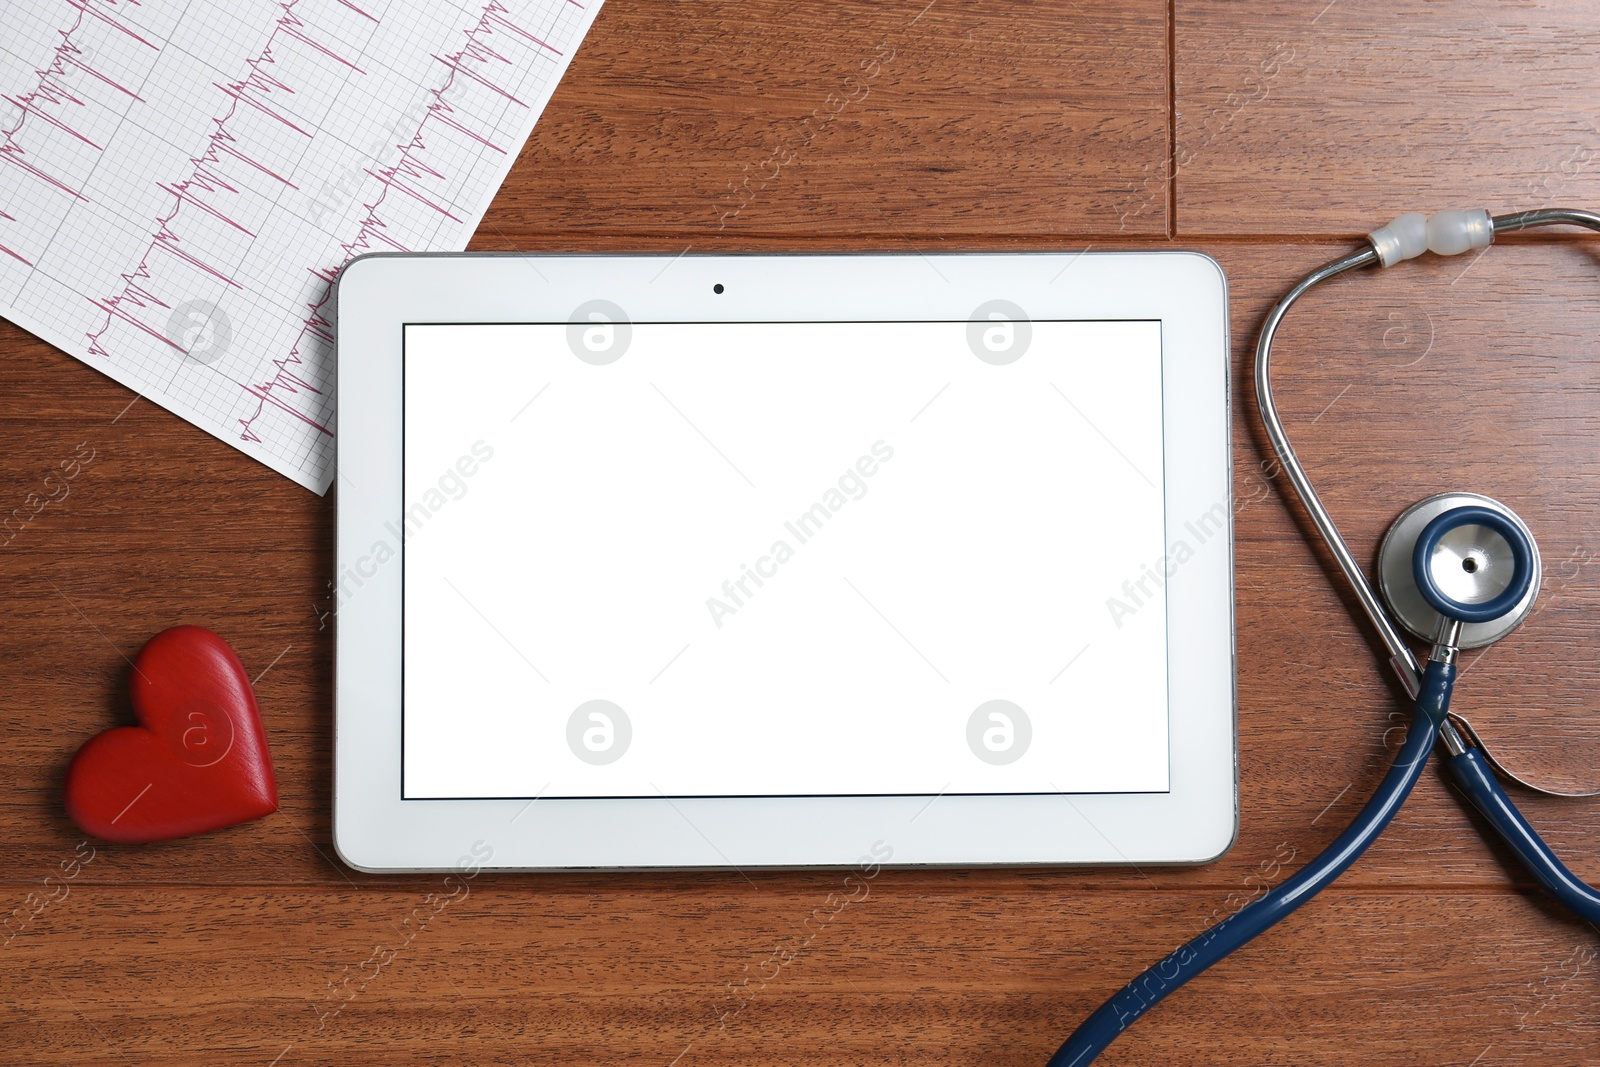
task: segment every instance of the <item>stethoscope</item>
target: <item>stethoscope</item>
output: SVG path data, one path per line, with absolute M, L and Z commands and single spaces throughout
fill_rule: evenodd
M 1600 231 L 1600 215 L 1580 210 L 1548 209 L 1492 217 L 1484 210 L 1404 215 L 1369 235 L 1370 246 L 1332 261 L 1299 280 L 1267 314 L 1256 346 L 1255 383 L 1265 432 L 1290 481 L 1390 655 L 1389 663 L 1416 706 L 1405 742 L 1375 794 L 1343 834 L 1293 876 L 1150 967 L 1097 1009 L 1065 1042 L 1050 1061 L 1051 1067 L 1081 1067 L 1095 1058 L 1114 1038 L 1173 990 L 1280 921 L 1342 874 L 1381 834 L 1418 781 L 1436 741 L 1446 748 L 1445 766 L 1456 784 L 1544 889 L 1581 918 L 1600 925 L 1600 894 L 1571 873 L 1524 819 L 1490 769 L 1497 766 L 1466 721 L 1451 715 L 1450 700 L 1459 649 L 1486 646 L 1514 630 L 1531 612 L 1541 584 L 1541 557 L 1530 529 L 1507 505 L 1473 493 L 1443 493 L 1419 502 L 1400 514 L 1379 549 L 1379 598 L 1322 503 L 1288 439 L 1274 401 L 1270 376 L 1272 342 L 1287 311 L 1312 287 L 1351 270 L 1374 265 L 1387 267 L 1422 254 L 1454 255 L 1491 244 L 1496 233 L 1567 223 Z M 1431 646 L 1421 663 L 1402 635 L 1403 630 Z

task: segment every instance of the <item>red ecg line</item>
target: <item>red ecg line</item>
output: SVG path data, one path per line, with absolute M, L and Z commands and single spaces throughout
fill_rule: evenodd
M 366 212 L 354 237 L 341 245 L 341 265 L 357 255 L 383 247 L 400 252 L 414 251 L 393 239 L 381 214 L 392 189 L 457 222 L 462 221 L 447 208 L 413 187 L 407 181 L 444 176 L 424 162 L 428 123 L 443 125 L 502 155 L 506 150 L 461 123 L 448 99 L 459 76 L 473 79 L 522 108 L 528 105 L 495 83 L 484 70 L 494 60 L 511 67 L 511 61 L 488 46 L 498 30 L 521 36 L 559 56 L 561 52 L 506 19 L 507 9 L 497 0 L 490 0 L 476 24 L 466 32 L 466 42 L 459 51 L 437 59 L 451 71 L 444 84 L 434 91 L 412 137 L 401 145 L 401 156 L 392 166 L 366 171 L 381 187 L 377 198 L 363 205 Z M 309 340 L 332 346 L 333 332 L 326 310 L 338 268 L 312 270 L 328 287 L 309 310 L 302 333 L 286 358 L 272 361 L 277 373 L 268 382 L 245 387 L 260 400 L 254 413 L 240 421 L 242 439 L 259 442 L 253 427 L 268 403 L 285 406 L 276 393 L 281 389 L 293 393 L 309 386 L 290 369 L 301 364 L 301 347 Z
M 89 0 L 67 0 L 78 12 L 72 26 L 59 32 L 62 40 L 55 50 L 52 62 L 45 68 L 35 71 L 37 86 L 30 92 L 14 97 L 1 97 L 19 109 L 15 126 L 0 131 L 0 160 L 17 167 L 37 179 L 79 200 L 84 200 L 82 194 L 33 163 L 21 138 L 30 118 L 53 127 L 98 150 L 102 147 L 64 120 L 43 110 L 46 104 L 59 109 L 68 104 L 82 108 L 86 102 L 60 82 L 74 69 L 90 75 L 135 100 L 143 100 L 136 93 L 92 66 L 93 57 L 71 40 L 87 17 L 93 17 L 147 47 L 159 51 L 158 47 L 103 11 L 88 7 Z M 31 268 L 34 264 L 19 252 L 1 243 L 0 249 Z M 139 0 L 99 0 L 110 8 L 122 2 L 138 5 Z M 0 216 L 14 222 L 16 217 L 1 211 Z
M 264 118 L 280 134 L 311 141 L 318 133 L 292 117 L 284 103 L 298 92 L 274 57 L 317 58 L 352 72 L 362 72 L 353 60 L 321 40 L 293 11 L 302 0 L 281 0 L 278 19 L 265 45 L 241 80 L 216 86 L 229 98 L 227 109 L 215 118 L 203 152 L 189 159 L 187 176 L 157 186 L 171 198 L 169 209 L 154 219 L 153 232 L 134 269 L 121 274 L 121 292 L 89 301 L 106 314 L 102 325 L 87 335 L 89 353 L 111 359 L 126 349 L 129 335 L 117 325 L 125 323 L 179 352 L 185 351 L 161 317 L 189 296 L 183 280 L 199 273 L 238 290 L 244 287 L 206 246 L 224 232 L 235 234 L 234 248 L 254 238 L 261 224 L 239 209 L 249 193 L 227 169 L 240 161 L 287 188 L 299 189 L 283 167 L 253 155 L 246 117 Z M 339 264 L 316 264 L 303 268 L 321 282 L 317 298 L 306 303 L 298 335 L 286 354 L 271 360 L 270 378 L 233 383 L 256 401 L 254 410 L 237 422 L 240 441 L 262 443 L 260 420 L 271 407 L 331 437 L 331 400 L 306 371 L 306 361 L 332 353 L 331 287 L 340 266 L 354 256 L 377 248 L 410 251 L 394 233 L 392 192 L 454 222 L 463 223 L 444 194 L 429 192 L 429 187 L 448 184 L 442 163 L 430 166 L 430 131 L 446 132 L 503 155 L 509 150 L 470 127 L 472 117 L 450 100 L 470 83 L 522 108 L 529 106 L 504 84 L 519 69 L 505 53 L 508 42 L 562 56 L 560 51 L 511 19 L 502 0 L 488 0 L 457 51 L 434 57 L 449 70 L 442 85 L 430 91 L 413 127 L 396 130 L 399 156 L 392 165 L 361 171 L 378 182 L 377 195 L 366 204 L 355 235 L 339 245 Z M 160 49 L 117 21 L 109 11 L 140 0 L 66 0 L 78 13 L 33 92 L 8 99 L 21 113 L 13 129 L 0 131 L 0 159 L 82 201 L 84 195 L 50 174 L 19 144 L 18 135 L 29 122 L 46 123 L 95 148 L 101 148 L 59 114 L 68 104 L 82 108 L 85 102 L 59 82 L 66 71 L 79 69 L 138 101 L 140 97 L 94 68 L 74 38 L 90 17 L 105 22 L 146 47 Z M 349 0 L 337 1 L 351 12 L 376 24 L 378 19 Z M 28 263 L 21 254 L 0 244 L 0 250 Z
M 100 329 L 88 334 L 89 353 L 111 358 L 109 332 L 115 320 L 122 319 L 177 351 L 186 351 L 180 343 L 129 310 L 143 310 L 155 305 L 169 310 L 173 305 L 156 294 L 162 287 L 155 271 L 175 258 L 237 289 L 243 287 L 223 270 L 184 246 L 185 225 L 196 212 L 212 218 L 251 238 L 256 234 L 228 212 L 227 205 L 241 190 L 216 171 L 228 156 L 242 161 L 290 188 L 295 184 L 246 152 L 229 127 L 242 106 L 254 110 L 310 141 L 314 135 L 273 105 L 278 96 L 294 94 L 296 90 L 274 75 L 275 50 L 289 51 L 296 41 L 330 60 L 359 73 L 359 66 L 307 35 L 305 23 L 292 11 L 302 0 L 284 0 L 273 31 L 261 53 L 246 62 L 250 72 L 239 81 L 217 86 L 231 99 L 227 111 L 213 121 L 214 129 L 202 154 L 189 160 L 191 172 L 184 180 L 158 186 L 174 198 L 169 213 L 156 219 L 156 230 L 134 271 L 120 275 L 125 286 L 120 294 L 94 302 L 108 313 Z M 322 394 L 312 384 L 287 371 L 285 360 L 273 380 L 260 387 L 241 383 L 241 387 L 323 432 L 331 435 L 325 417 L 281 400 L 277 392 Z M 260 443 L 246 422 L 242 439 Z M 296 350 L 289 358 L 300 363 Z M 203 239 L 206 226 L 197 227 Z M 352 7 L 358 13 L 371 20 L 368 14 Z

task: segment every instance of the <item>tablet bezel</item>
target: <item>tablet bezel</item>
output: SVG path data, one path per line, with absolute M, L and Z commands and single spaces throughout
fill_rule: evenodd
M 1231 847 L 1237 828 L 1229 354 L 1226 280 L 1214 259 L 1193 252 L 1013 253 L 686 256 L 682 255 L 371 254 L 346 265 L 336 286 L 339 416 L 335 575 L 345 584 L 336 599 L 334 841 L 343 860 L 360 870 L 539 869 L 849 866 L 860 862 L 935 865 L 1208 863 Z M 402 511 L 403 324 L 410 322 L 564 322 L 572 308 L 596 298 L 626 307 L 637 321 L 726 321 L 952 319 L 951 310 L 1004 298 L 1041 319 L 1160 319 L 1167 544 L 1186 517 L 1226 511 L 1224 551 L 1199 552 L 1167 580 L 1170 792 L 1133 794 L 493 800 L 401 800 L 401 571 L 398 558 L 376 566 L 369 550 Z

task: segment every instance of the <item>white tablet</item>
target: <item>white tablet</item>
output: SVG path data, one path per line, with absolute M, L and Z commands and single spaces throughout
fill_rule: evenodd
M 352 261 L 338 281 L 339 402 L 334 835 L 341 857 L 362 870 L 944 864 L 1204 863 L 1228 849 L 1237 826 L 1227 297 L 1221 268 L 1203 254 L 1163 253 L 721 256 L 372 255 Z

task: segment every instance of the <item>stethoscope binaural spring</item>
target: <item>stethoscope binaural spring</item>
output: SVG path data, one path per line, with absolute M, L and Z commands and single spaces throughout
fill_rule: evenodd
M 1404 215 L 1369 235 L 1369 246 L 1335 260 L 1302 277 L 1267 313 L 1256 347 L 1255 384 L 1264 428 L 1286 474 L 1388 653 L 1390 665 L 1416 706 L 1407 738 L 1375 794 L 1334 842 L 1290 878 L 1150 967 L 1097 1009 L 1053 1055 L 1049 1067 L 1084 1067 L 1118 1035 L 1173 990 L 1287 916 L 1344 872 L 1377 838 L 1407 798 L 1437 742 L 1445 747 L 1445 768 L 1468 799 L 1543 888 L 1579 917 L 1600 926 L 1600 893 L 1573 875 L 1521 815 L 1495 777 L 1496 764 L 1469 725 L 1449 712 L 1458 651 L 1495 642 L 1516 628 L 1531 612 L 1539 590 L 1543 567 L 1533 533 L 1518 515 L 1499 501 L 1474 493 L 1441 493 L 1412 505 L 1392 524 L 1379 552 L 1380 599 L 1329 515 L 1290 443 L 1274 400 L 1270 375 L 1272 342 L 1288 310 L 1312 287 L 1351 270 L 1371 266 L 1387 267 L 1428 252 L 1447 256 L 1490 245 L 1496 234 L 1563 223 L 1600 231 L 1600 214 L 1573 209 L 1547 209 L 1494 216 L 1483 210 Z M 1425 660 L 1418 660 L 1402 630 L 1430 646 Z

